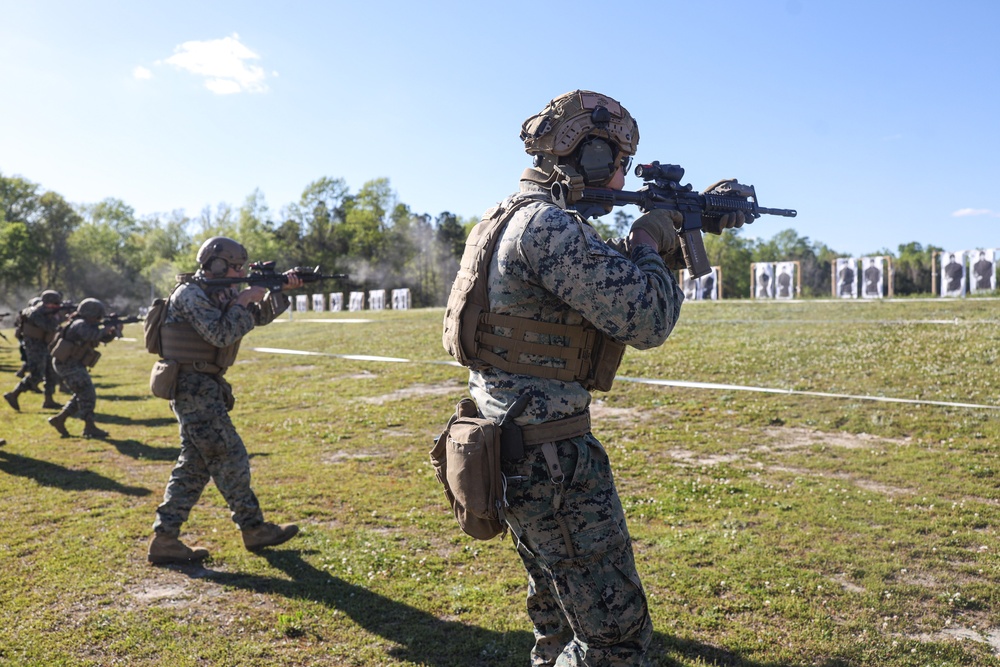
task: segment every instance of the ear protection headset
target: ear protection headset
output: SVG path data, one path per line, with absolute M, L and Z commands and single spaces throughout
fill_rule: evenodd
M 204 268 L 206 272 L 210 274 L 214 278 L 219 278 L 224 277 L 228 270 L 229 264 L 226 260 L 220 257 L 214 257 L 204 264 Z
M 580 144 L 575 153 L 576 166 L 586 185 L 597 186 L 606 184 L 617 169 L 617 163 L 616 158 L 617 150 L 603 139 L 594 137 L 586 140 Z

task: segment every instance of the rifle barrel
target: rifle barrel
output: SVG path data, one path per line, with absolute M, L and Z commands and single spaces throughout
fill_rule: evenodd
M 797 217 L 797 211 L 792 209 L 785 209 L 769 208 L 759 207 L 758 210 L 761 214 L 773 215 L 785 217 Z

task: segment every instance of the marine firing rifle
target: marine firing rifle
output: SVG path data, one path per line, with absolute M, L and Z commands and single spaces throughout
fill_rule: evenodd
M 254 262 L 249 265 L 249 273 L 246 277 L 220 278 L 194 278 L 194 282 L 204 286 L 230 286 L 245 283 L 251 286 L 261 286 L 273 291 L 280 289 L 288 282 L 288 278 L 282 273 L 276 272 L 274 260 L 264 262 Z M 319 266 L 314 268 L 296 267 L 292 270 L 305 284 L 329 280 L 348 280 L 349 276 L 345 274 L 339 274 L 323 275 Z
M 791 217 L 798 215 L 796 210 L 764 208 L 758 205 L 754 186 L 741 184 L 735 181 L 724 182 L 709 192 L 702 194 L 695 192 L 690 184 L 680 185 L 685 170 L 677 165 L 662 165 L 657 161 L 636 166 L 634 173 L 646 182 L 635 192 L 601 188 L 583 188 L 581 198 L 573 200 L 569 186 L 560 182 L 552 186 L 553 201 L 562 208 L 574 207 L 585 217 L 603 215 L 609 207 L 636 204 L 644 213 L 656 209 L 677 210 L 683 215 L 683 222 L 678 230 L 687 271 L 695 278 L 711 273 L 711 267 L 701 234 L 705 219 L 716 221 L 728 212 L 743 211 L 749 224 L 764 214 Z

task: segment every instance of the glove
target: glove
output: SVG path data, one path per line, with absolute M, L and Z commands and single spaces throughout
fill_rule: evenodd
M 703 229 L 707 232 L 719 235 L 726 229 L 738 228 L 743 226 L 747 220 L 743 211 L 731 211 L 717 218 L 713 217 L 703 217 L 702 223 Z M 737 179 L 723 179 L 704 190 L 701 194 L 722 194 L 732 197 L 741 195 L 740 191 L 732 186 L 739 186 Z
M 662 209 L 654 209 L 635 220 L 631 227 L 631 232 L 642 231 L 647 233 L 656 244 L 659 255 L 671 254 L 680 248 L 676 227 L 683 223 L 683 215 L 678 211 Z

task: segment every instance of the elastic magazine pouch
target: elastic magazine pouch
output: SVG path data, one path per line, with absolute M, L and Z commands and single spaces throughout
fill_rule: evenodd
M 168 400 L 174 399 L 176 385 L 179 369 L 179 363 L 173 360 L 159 360 L 153 364 L 150 376 L 150 387 L 152 394 L 156 397 Z

